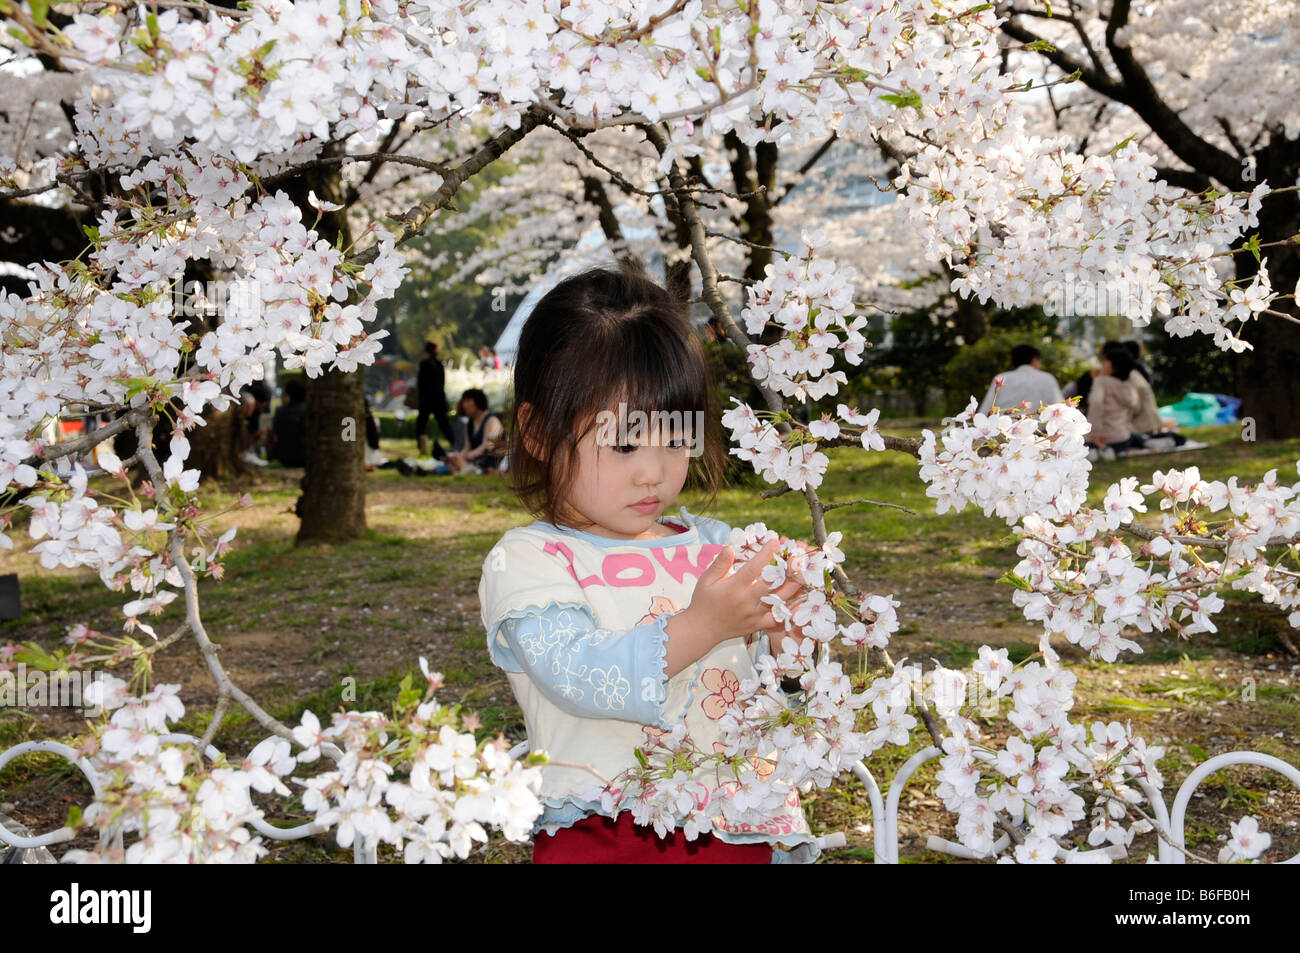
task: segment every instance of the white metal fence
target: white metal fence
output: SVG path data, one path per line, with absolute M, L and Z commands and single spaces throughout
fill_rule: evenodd
M 1265 767 L 1285 776 L 1300 790 L 1300 769 L 1274 756 L 1251 751 L 1238 751 L 1215 756 L 1198 765 L 1179 786 L 1170 810 L 1159 792 L 1143 779 L 1136 779 L 1150 805 L 1149 813 L 1157 828 L 1157 861 L 1163 864 L 1185 864 L 1185 824 L 1187 807 L 1195 791 L 1207 777 L 1226 766 L 1244 764 Z M 876 779 L 861 761 L 852 770 L 865 787 L 870 803 L 875 864 L 895 864 L 899 862 L 898 816 L 901 796 L 909 780 L 922 765 L 942 754 L 939 748 L 930 746 L 912 755 L 900 768 L 883 797 Z M 0 771 L 17 756 L 44 751 L 62 756 L 82 770 L 97 797 L 102 793 L 101 781 L 87 759 L 70 746 L 55 741 L 35 741 L 19 744 L 0 753 Z M 72 840 L 76 833 L 68 826 L 42 834 L 23 836 L 0 825 L 0 843 L 19 850 L 45 848 Z M 287 828 L 277 828 L 260 819 L 251 825 L 263 836 L 274 840 L 293 840 L 326 833 L 330 828 L 313 822 Z M 926 843 L 929 849 L 967 859 L 986 859 L 966 847 L 931 834 Z M 354 843 L 355 863 L 376 863 L 376 847 Z M 832 835 L 820 840 L 821 847 L 832 848 L 844 845 L 843 835 Z M 172 743 L 197 743 L 191 735 L 172 734 L 160 739 Z M 1115 859 L 1124 858 L 1125 850 L 1111 846 L 1097 849 Z M 1010 835 L 1006 834 L 994 845 L 994 854 L 1008 847 Z M 527 750 L 526 743 L 515 746 L 511 753 L 515 758 Z M 210 745 L 205 752 L 210 759 L 220 755 L 216 748 Z M 1281 863 L 1300 864 L 1300 852 Z

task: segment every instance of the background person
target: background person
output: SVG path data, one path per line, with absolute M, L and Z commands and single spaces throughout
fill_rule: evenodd
M 284 383 L 284 402 L 275 410 L 268 438 L 268 458 L 277 461 L 286 467 L 305 467 L 306 461 L 305 405 L 306 387 L 302 380 L 294 376 Z
M 430 450 L 427 428 L 429 417 L 433 416 L 442 434 L 451 440 L 453 431 L 448 415 L 448 407 L 445 392 L 445 370 L 438 356 L 438 347 L 436 342 L 428 340 L 425 344 L 425 357 L 419 365 L 417 381 L 417 405 L 416 430 L 419 455 L 426 456 Z M 445 451 L 435 439 L 432 454 L 439 459 L 444 457 Z
M 446 462 L 451 472 L 461 472 L 471 469 L 496 470 L 505 452 L 504 426 L 498 413 L 489 411 L 486 394 L 480 389 L 472 388 L 465 391 L 457 407 L 459 413 L 468 418 L 468 449 L 452 451 L 446 455 Z
M 1131 421 L 1138 404 L 1137 396 L 1128 380 L 1133 371 L 1133 360 L 1127 349 L 1121 345 L 1102 352 L 1100 369 L 1096 371 L 1089 398 L 1088 419 L 1092 429 L 1084 445 L 1100 449 L 1102 458 L 1111 459 L 1119 452 L 1142 447 L 1142 439 L 1132 431 Z
M 264 416 L 269 408 L 271 394 L 266 384 L 260 381 L 255 381 L 241 389 L 240 413 L 242 426 L 240 437 L 242 458 L 245 462 L 258 466 L 266 466 L 267 462 L 263 455 L 265 450 L 270 427 Z
M 1031 411 L 1037 411 L 1041 405 L 1061 402 L 1063 398 L 1056 380 L 1052 375 L 1042 370 L 1040 351 L 1031 345 L 1021 344 L 1012 348 L 1011 355 L 1012 370 L 997 376 L 991 384 L 979 408 L 979 413 L 988 414 L 994 405 L 1003 410 L 1014 409 L 1026 401 Z

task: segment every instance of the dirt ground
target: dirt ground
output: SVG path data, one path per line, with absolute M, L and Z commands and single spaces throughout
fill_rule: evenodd
M 321 547 L 305 555 L 292 549 L 292 474 L 268 470 L 248 488 L 265 501 L 222 518 L 221 526 L 239 525 L 238 546 L 260 548 L 237 591 L 204 582 L 204 606 L 224 664 L 234 681 L 270 710 L 296 714 L 295 706 L 328 702 L 345 678 L 356 679 L 358 709 L 382 704 L 394 681 L 423 655 L 448 676 L 442 697 L 484 714 L 483 723 L 519 740 L 523 726 L 504 677 L 486 661 L 476 589 L 482 552 L 520 516 L 506 501 L 463 481 L 384 478 L 371 484 L 366 515 L 374 535 L 362 558 L 351 548 Z M 1081 721 L 1132 721 L 1150 743 L 1165 745 L 1166 800 L 1196 763 L 1211 755 L 1241 749 L 1261 751 L 1300 765 L 1300 661 L 1274 640 L 1236 636 L 1179 643 L 1174 638 L 1144 638 L 1145 655 L 1117 666 L 1094 663 L 1062 640 L 1056 646 L 1080 678 L 1076 695 Z M 968 571 L 917 576 L 905 581 L 860 575 L 852 581 L 870 591 L 894 591 L 905 627 L 889 648 L 893 657 L 967 664 L 981 643 L 1032 655 L 1038 632 L 1020 617 L 996 571 L 971 566 Z M 1300 852 L 1300 792 L 1283 777 L 1257 767 L 1222 770 L 1202 784 L 1188 809 L 1188 849 L 1213 859 L 1232 819 L 1254 813 L 1274 839 L 1267 860 L 1280 860 Z M 61 826 L 71 804 L 85 804 L 86 785 L 73 770 L 45 761 L 0 776 L 0 809 L 40 832 Z M 826 855 L 825 862 L 863 862 L 872 859 L 870 806 L 860 783 L 853 779 L 806 798 L 817 831 L 844 831 L 850 847 Z M 911 781 L 900 805 L 900 853 L 904 861 L 927 862 L 948 859 L 925 848 L 932 833 L 955 840 L 950 818 L 932 791 L 934 761 Z M 179 684 L 189 712 L 207 712 L 215 702 L 215 684 L 195 651 L 176 646 L 156 662 L 155 681 Z M 24 739 L 71 735 L 84 725 L 65 711 L 46 708 L 0 723 L 0 749 Z M 20 631 L 0 631 L 0 638 L 55 644 L 76 615 L 75 605 L 41 605 Z M 276 845 L 272 857 L 284 860 L 344 860 L 351 854 L 314 837 L 309 844 Z M 527 860 L 528 848 L 495 839 L 479 860 Z M 245 721 L 218 736 L 224 746 L 257 740 L 263 732 Z M 869 765 L 883 788 L 907 754 L 895 752 Z M 1143 835 L 1132 846 L 1129 859 L 1141 863 L 1155 848 L 1153 835 Z M 95 577 L 84 577 L 86 590 L 104 592 Z M 101 627 L 111 627 L 110 612 L 100 612 Z

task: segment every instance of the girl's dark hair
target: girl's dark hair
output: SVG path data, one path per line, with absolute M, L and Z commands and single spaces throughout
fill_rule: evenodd
M 566 278 L 540 299 L 521 330 L 513 377 L 514 394 L 508 472 L 513 490 L 530 513 L 557 525 L 572 518 L 562 507 L 576 476 L 579 444 L 597 424 L 599 412 L 625 402 L 628 412 L 678 411 L 703 414 L 704 432 L 691 435 L 703 443 L 700 454 L 691 458 L 687 484 L 694 482 L 707 494 L 706 508 L 715 503 L 725 464 L 719 414 L 705 351 L 692 326 L 684 303 L 646 276 L 637 265 L 623 263 L 619 269 L 597 268 Z M 540 451 L 542 458 L 528 451 L 529 444 Z
M 1134 359 L 1126 346 L 1115 342 L 1112 346 L 1108 346 L 1103 349 L 1103 356 L 1110 360 L 1114 376 L 1121 380 L 1127 380 L 1134 369 L 1135 365 Z

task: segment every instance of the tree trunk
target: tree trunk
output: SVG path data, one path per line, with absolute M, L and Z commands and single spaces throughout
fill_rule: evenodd
M 200 469 L 204 480 L 222 482 L 249 476 L 251 469 L 240 457 L 245 419 L 239 414 L 239 404 L 235 403 L 222 412 L 209 407 L 204 414 L 205 426 L 197 427 L 187 433 L 192 449 L 185 463 L 186 468 Z
M 363 373 L 359 370 L 348 374 L 329 370 L 316 378 L 306 378 L 306 460 L 299 514 L 301 521 L 295 544 L 346 541 L 359 538 L 365 529 L 365 470 L 364 461 L 365 419 Z M 331 170 L 310 169 L 286 185 L 286 191 L 303 211 L 304 222 L 310 225 L 318 213 L 306 202 L 309 189 L 326 201 L 342 202 L 343 188 L 336 166 Z M 333 244 L 340 239 L 344 248 L 352 243 L 345 210 L 323 213 L 316 228 L 321 237 Z
M 1254 434 L 1257 439 L 1285 439 L 1300 435 L 1300 326 L 1277 316 L 1262 315 L 1247 323 L 1241 336 L 1253 345 L 1253 350 L 1243 352 L 1237 359 L 1238 396 L 1242 398 L 1241 416 L 1254 420 Z M 1294 192 L 1267 197 L 1260 208 L 1258 233 L 1262 241 L 1282 239 L 1300 233 L 1300 201 Z M 1267 257 L 1270 282 L 1275 293 L 1293 293 L 1300 278 L 1300 248 L 1293 245 L 1260 250 Z M 1236 258 L 1238 277 L 1252 277 L 1260 266 L 1251 254 L 1238 254 Z M 1273 301 L 1271 309 L 1300 317 L 1295 300 Z M 1281 182 L 1281 175 L 1268 175 L 1268 182 Z M 1294 181 L 1295 171 L 1293 162 L 1289 172 Z
M 327 371 L 319 377 L 307 380 L 306 416 L 307 422 L 307 455 L 301 505 L 301 523 L 295 543 L 341 542 L 359 538 L 366 528 L 364 451 L 365 425 L 362 377 L 360 372 L 346 373 Z

